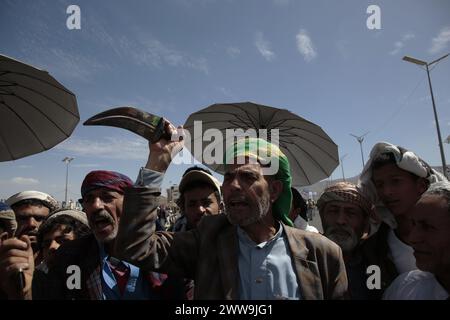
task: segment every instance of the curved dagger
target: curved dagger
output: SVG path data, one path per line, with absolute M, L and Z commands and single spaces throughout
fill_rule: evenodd
M 170 135 L 165 132 L 164 127 L 164 118 L 149 113 L 133 107 L 117 107 L 119 108 L 110 109 L 93 116 L 84 122 L 83 125 L 99 125 L 116 127 L 125 129 L 137 134 L 149 140 L 153 143 L 156 142 L 162 138 L 169 140 L 171 139 Z

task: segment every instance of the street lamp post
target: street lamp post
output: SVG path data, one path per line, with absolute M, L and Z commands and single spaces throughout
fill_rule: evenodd
M 443 173 L 447 178 L 445 154 L 444 155 L 443 146 L 438 117 L 436 109 L 434 97 L 431 83 L 430 72 L 429 67 L 434 64 L 450 55 L 450 54 L 447 54 L 435 60 L 430 63 L 407 56 L 403 56 L 403 60 L 409 62 L 422 66 L 425 66 L 426 68 L 428 79 L 431 96 L 434 115 L 435 119 L 438 138 L 441 156 Z
M 65 191 L 65 205 L 67 208 L 67 202 L 68 184 L 68 176 L 69 166 L 70 162 L 74 160 L 74 158 L 70 157 L 66 157 L 62 160 L 66 165 L 66 174 Z
M 340 159 L 342 172 L 343 181 L 346 181 L 345 178 L 343 163 L 343 161 L 348 154 L 343 155 Z
M 365 163 L 363 153 L 362 142 L 364 141 L 364 137 L 370 132 L 366 132 L 366 133 L 360 136 L 357 136 L 353 134 L 349 134 L 354 137 L 355 137 L 358 142 L 359 142 L 360 146 L 362 162 L 362 167 L 364 168 Z
M 449 135 L 444 142 L 450 145 L 450 135 Z M 448 173 L 447 178 L 450 173 L 450 168 L 447 168 L 447 175 Z

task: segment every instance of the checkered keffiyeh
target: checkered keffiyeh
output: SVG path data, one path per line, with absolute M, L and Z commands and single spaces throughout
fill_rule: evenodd
M 133 186 L 132 180 L 128 177 L 120 173 L 112 171 L 96 170 L 98 171 L 91 171 L 85 178 L 82 184 L 81 188 L 81 192 L 82 198 L 89 192 L 95 189 L 101 188 L 105 188 L 122 193 L 123 193 L 125 188 Z
M 320 212 L 324 208 L 326 204 L 332 201 L 337 201 L 351 203 L 357 205 L 363 209 L 363 211 L 370 215 L 372 211 L 372 204 L 361 192 L 356 185 L 350 183 L 342 182 L 329 187 L 325 189 L 323 193 L 317 202 L 317 206 Z

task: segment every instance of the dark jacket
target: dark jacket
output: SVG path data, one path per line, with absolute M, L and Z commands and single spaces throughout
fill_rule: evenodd
M 388 243 L 388 236 L 390 228 L 387 224 L 383 222 L 375 234 L 374 234 L 363 243 L 361 248 L 364 264 L 366 268 L 371 265 L 375 265 L 379 266 L 381 273 L 381 290 L 371 290 L 371 299 L 381 299 L 382 295 L 387 288 L 399 274 L 394 264 L 390 258 L 390 251 Z

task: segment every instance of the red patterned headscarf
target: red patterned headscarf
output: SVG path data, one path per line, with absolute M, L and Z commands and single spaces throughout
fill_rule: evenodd
M 133 186 L 132 180 L 128 177 L 118 172 L 101 170 L 91 171 L 85 178 L 82 184 L 81 188 L 81 192 L 82 198 L 89 192 L 95 189 L 101 188 L 105 188 L 122 193 L 123 193 L 125 188 Z

